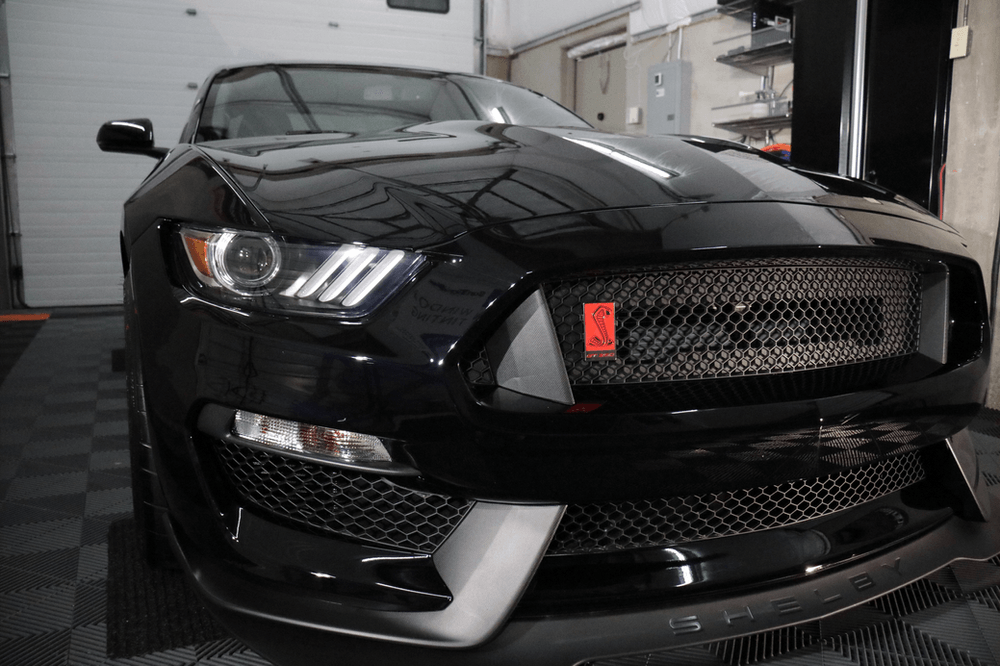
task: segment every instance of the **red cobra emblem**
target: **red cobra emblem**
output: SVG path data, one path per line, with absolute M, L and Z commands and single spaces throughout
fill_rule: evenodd
M 607 306 L 601 306 L 594 310 L 592 317 L 602 336 L 595 336 L 590 339 L 590 344 L 594 346 L 607 346 L 612 344 L 612 340 L 609 338 L 604 320 L 613 313 Z

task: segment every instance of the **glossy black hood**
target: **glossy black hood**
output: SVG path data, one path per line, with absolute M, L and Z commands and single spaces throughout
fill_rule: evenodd
M 779 160 L 734 143 L 710 139 L 670 136 L 632 137 L 578 129 L 543 129 L 468 121 L 448 121 L 420 125 L 369 136 L 286 136 L 204 143 L 197 147 L 229 174 L 234 182 L 260 211 L 275 231 L 297 236 L 398 247 L 428 248 L 485 226 L 512 221 L 612 209 L 726 202 L 791 202 L 877 209 L 879 213 L 926 218 L 926 214 L 884 190 L 858 181 L 789 168 Z

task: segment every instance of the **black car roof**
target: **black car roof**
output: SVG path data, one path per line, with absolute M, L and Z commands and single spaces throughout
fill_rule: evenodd
M 209 81 L 224 72 L 248 68 L 285 67 L 310 67 L 335 69 L 366 70 L 385 72 L 409 72 L 427 75 L 447 76 L 458 75 L 493 81 L 502 81 L 496 78 L 472 73 L 442 70 L 405 65 L 387 64 L 376 64 L 356 62 L 308 61 L 295 60 L 291 61 L 272 60 L 274 61 L 260 61 L 221 66 L 212 71 L 208 78 Z

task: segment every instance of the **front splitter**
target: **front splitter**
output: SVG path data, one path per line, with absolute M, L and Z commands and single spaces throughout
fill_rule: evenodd
M 209 605 L 238 637 L 279 664 L 321 663 L 333 657 L 339 666 L 379 663 L 436 666 L 472 666 L 516 663 L 520 666 L 571 666 L 582 662 L 633 654 L 642 654 L 729 639 L 824 618 L 901 588 L 957 560 L 985 560 L 1000 553 L 1000 528 L 996 520 L 981 522 L 954 517 L 929 532 L 883 554 L 825 571 L 821 570 L 793 582 L 741 594 L 716 596 L 643 610 L 508 621 L 494 638 L 475 646 L 458 649 L 399 642 L 389 635 L 374 640 L 344 633 L 344 626 L 357 628 L 359 610 L 343 604 L 327 604 L 321 617 L 281 612 L 295 608 L 292 598 L 230 579 L 223 569 L 193 553 L 183 561 Z M 1000 515 L 1000 498 L 991 496 L 992 516 Z M 398 613 L 397 624 L 406 625 L 407 613 Z

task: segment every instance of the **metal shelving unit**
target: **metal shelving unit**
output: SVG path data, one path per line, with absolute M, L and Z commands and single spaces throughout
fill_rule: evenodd
M 742 20 L 750 21 L 753 10 L 754 0 L 718 0 L 718 8 L 721 13 L 729 15 Z M 773 0 L 774 3 L 786 6 L 790 6 L 796 4 L 802 0 Z
M 717 128 L 736 133 L 748 138 L 769 141 L 774 132 L 791 127 L 792 121 L 791 103 L 773 90 L 774 66 L 793 62 L 793 40 L 790 19 L 778 19 L 775 24 L 717 42 L 721 44 L 738 40 L 745 40 L 742 44 L 716 57 L 717 62 L 744 70 L 761 76 L 761 88 L 757 93 L 757 98 L 743 103 L 714 107 L 713 111 L 728 109 L 739 110 L 745 106 L 747 115 L 712 123 Z M 723 12 L 741 18 L 748 18 L 754 7 L 754 0 L 736 0 L 719 5 Z M 762 104 L 767 106 L 765 115 L 756 114 Z M 794 4 L 795 0 L 781 4 Z
M 790 111 L 783 115 L 776 115 L 725 122 L 712 123 L 716 127 L 755 139 L 766 140 L 769 133 L 792 127 L 792 113 Z
M 792 60 L 793 40 L 789 39 L 756 48 L 734 49 L 725 54 L 718 56 L 715 61 L 725 64 L 746 69 L 754 69 L 788 63 Z

